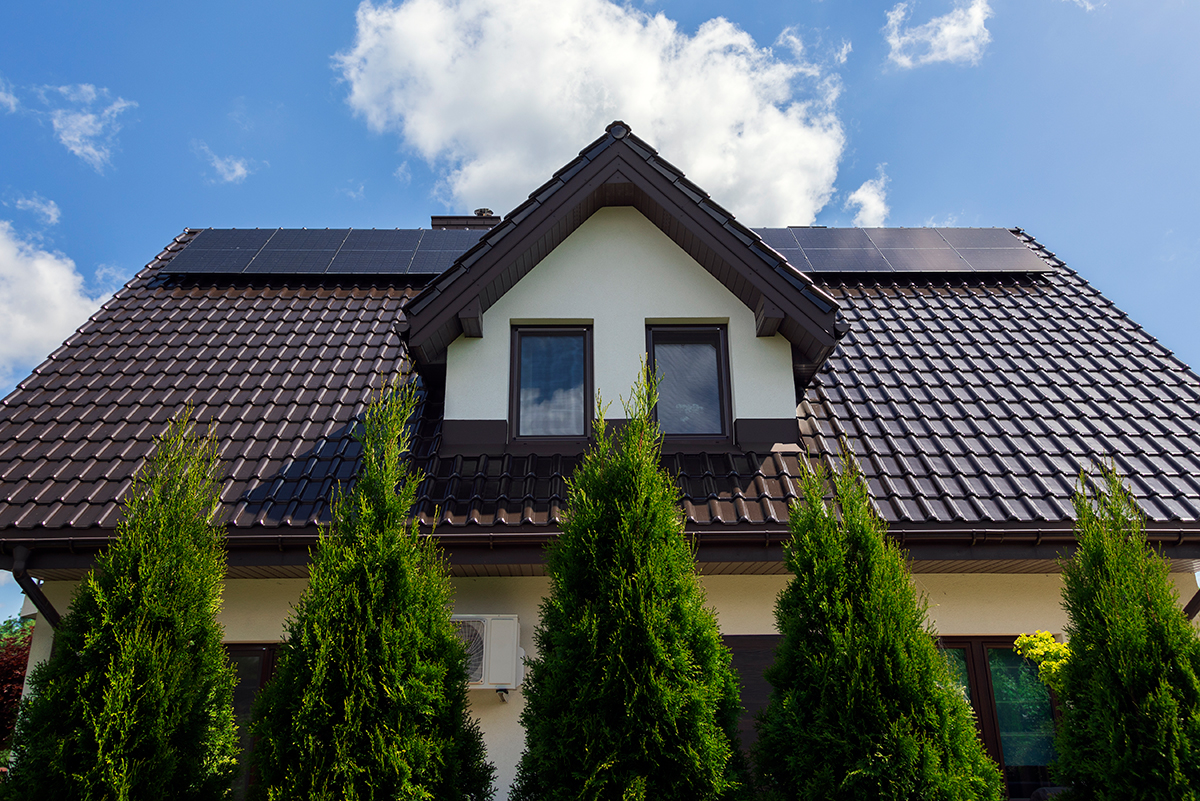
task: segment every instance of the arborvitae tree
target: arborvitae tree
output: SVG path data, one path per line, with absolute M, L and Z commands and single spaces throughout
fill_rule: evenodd
M 1179 598 L 1168 577 L 1169 565 L 1145 540 L 1143 514 L 1111 465 L 1101 469 L 1099 487 L 1090 492 L 1082 476 L 1075 498 L 1077 552 L 1063 567 L 1064 607 L 1068 614 L 1069 656 L 1058 670 L 1055 683 L 1062 712 L 1056 742 L 1059 757 L 1053 772 L 1058 782 L 1074 787 L 1075 797 L 1089 799 L 1195 799 L 1200 793 L 1200 652 L 1196 632 L 1180 608 Z
M 652 415 L 657 393 L 652 377 L 644 372 L 625 407 L 627 424 L 615 433 L 606 429 L 602 408 L 597 412 L 595 443 L 569 479 L 563 532 L 548 551 L 547 570 L 552 582 L 550 596 L 541 604 L 541 620 L 535 636 L 538 652 L 524 685 L 526 743 L 512 796 L 515 800 L 586 799 L 675 799 L 695 801 L 733 796 L 746 778 L 736 729 L 740 709 L 738 680 L 696 574 L 693 550 L 684 535 L 678 488 L 660 465 L 661 435 Z
M 226 797 L 236 770 L 237 743 L 231 697 L 236 676 L 222 645 L 223 629 L 215 622 L 226 563 L 222 527 L 213 524 L 219 494 L 217 445 L 211 437 L 200 439 L 194 434 L 189 412 L 172 421 L 126 495 L 115 541 L 97 557 L 96 565 L 76 589 L 72 605 L 55 634 L 54 654 L 31 677 L 32 698 L 23 705 L 14 743 L 14 761 L 9 780 L 0 786 L 3 797 L 43 801 L 47 799 L 216 799 Z
M 24 621 L 15 617 L 0 623 L 0 749 L 7 751 L 11 746 L 11 740 L 17 718 L 32 641 L 33 621 Z
M 903 552 L 886 537 L 886 526 L 872 508 L 866 484 L 851 454 L 846 454 L 834 484 L 837 509 L 825 505 L 826 471 L 808 469 L 801 479 L 801 497 L 792 505 L 786 563 L 794 577 L 779 597 L 775 615 L 782 638 L 774 664 L 765 675 L 772 686 L 771 701 L 756 720 L 759 739 L 753 751 L 760 781 L 770 797 L 785 799 L 922 799 L 997 799 L 1004 796 L 999 769 L 986 755 L 977 735 L 972 712 L 927 624 L 927 606 L 913 588 Z
M 432 537 L 422 536 L 411 512 L 422 477 L 403 458 L 411 440 L 407 423 L 417 401 L 412 384 L 387 389 L 369 406 L 358 438 L 362 445 L 362 466 L 351 493 L 339 493 L 332 508 L 332 522 L 312 554 L 309 583 L 287 624 L 287 638 L 278 651 L 276 674 L 255 703 L 257 794 L 270 799 L 345 800 L 431 798 L 440 801 L 490 799 L 494 770 L 486 760 L 480 728 L 468 715 L 466 652 L 451 620 L 452 592 L 443 555 Z

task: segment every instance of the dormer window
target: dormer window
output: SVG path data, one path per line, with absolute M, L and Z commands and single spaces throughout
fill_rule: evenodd
M 512 430 L 517 438 L 584 439 L 590 434 L 590 399 L 592 395 L 592 352 L 590 327 L 523 327 L 513 327 L 513 352 L 511 406 Z
M 665 436 L 687 439 L 717 439 L 730 437 L 728 356 L 725 326 L 650 326 L 647 330 L 649 360 L 660 380 L 657 418 Z

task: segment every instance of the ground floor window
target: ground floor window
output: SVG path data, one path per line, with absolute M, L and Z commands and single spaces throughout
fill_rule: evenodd
M 1047 767 L 1054 758 L 1054 705 L 1048 690 L 1037 678 L 1036 667 L 1013 651 L 1014 637 L 943 637 L 940 641 L 976 714 L 978 728 L 985 747 L 1003 771 L 1010 798 L 1019 799 L 1029 798 L 1037 788 L 1052 785 Z
M 237 681 L 234 691 L 233 704 L 240 749 L 239 764 L 242 768 L 234 784 L 233 798 L 241 801 L 248 797 L 249 787 L 253 780 L 249 766 L 250 757 L 253 749 L 254 739 L 249 732 L 250 717 L 253 703 L 258 693 L 274 672 L 277 644 L 226 644 L 226 650 L 235 668 Z

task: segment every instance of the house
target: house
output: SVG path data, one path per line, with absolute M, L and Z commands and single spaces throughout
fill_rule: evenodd
M 1200 378 L 1028 234 L 1018 229 L 748 229 L 617 121 L 508 216 L 435 217 L 429 230 L 187 229 L 0 404 L 0 566 L 11 569 L 38 609 L 33 660 L 45 658 L 74 586 L 115 531 L 121 495 L 167 421 L 189 403 L 217 436 L 228 475 L 222 495 L 230 558 L 222 623 L 240 674 L 239 713 L 265 678 L 335 486 L 354 477 L 359 449 L 350 436 L 371 390 L 402 370 L 416 372 L 424 388 L 413 458 L 426 475 L 416 513 L 448 551 L 465 636 L 478 638 L 474 706 L 504 792 L 521 751 L 519 647 L 531 652 L 539 602 L 548 587 L 541 554 L 561 523 L 566 479 L 589 441 L 594 395 L 616 402 L 648 356 L 664 376 L 658 416 L 666 432 L 663 464 L 676 476 L 705 587 L 742 675 L 750 714 L 767 700 L 762 674 L 774 644 L 773 599 L 788 580 L 781 561 L 789 506 L 806 459 L 835 460 L 844 441 L 860 459 L 879 511 L 911 556 L 914 578 L 975 705 L 984 742 L 1004 768 L 1012 797 L 1026 797 L 1047 778 L 1049 702 L 1010 650 L 1017 633 L 1064 630 L 1057 557 L 1072 551 L 1072 494 L 1080 472 L 1109 457 L 1128 478 L 1191 614 L 1200 606 L 1193 573 L 1200 568 Z

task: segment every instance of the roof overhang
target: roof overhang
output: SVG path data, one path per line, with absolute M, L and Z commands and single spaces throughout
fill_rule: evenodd
M 400 327 L 406 334 L 410 354 L 419 366 L 443 363 L 448 345 L 460 336 L 480 337 L 482 314 L 601 207 L 631 205 L 712 275 L 755 314 L 758 336 L 783 335 L 792 345 L 798 378 L 805 382 L 825 360 L 848 327 L 838 319 L 838 303 L 719 205 L 619 122 L 612 123 L 603 135 L 557 173 L 407 304 Z

